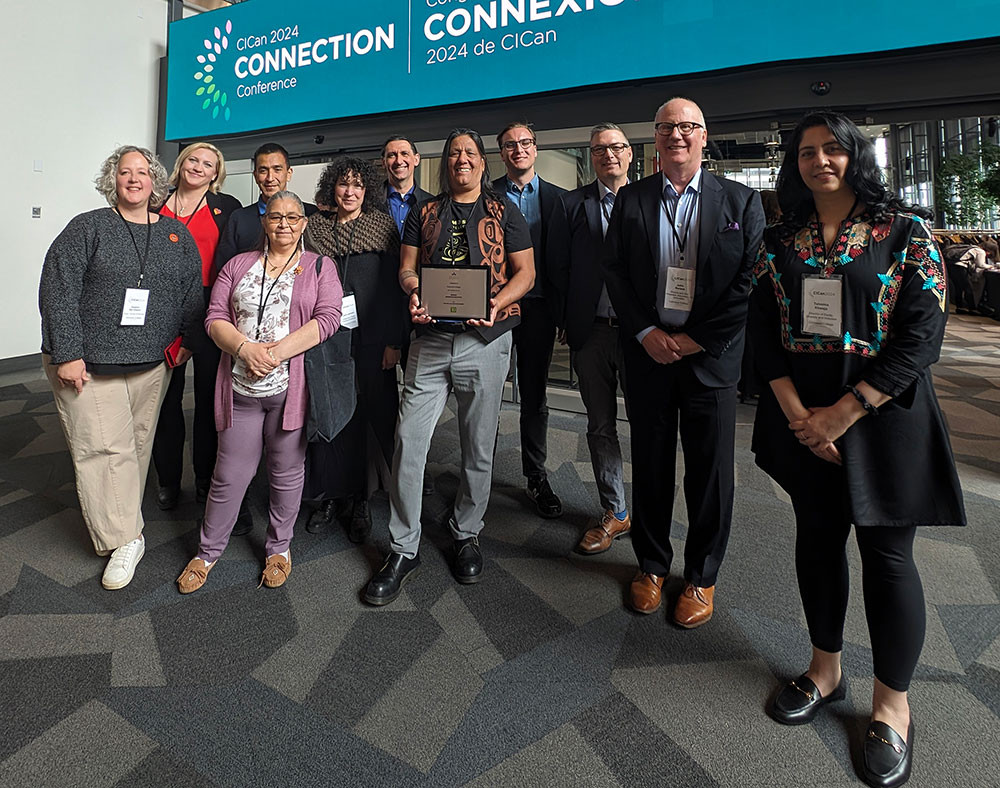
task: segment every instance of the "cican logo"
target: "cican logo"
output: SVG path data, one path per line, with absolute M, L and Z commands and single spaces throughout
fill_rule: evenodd
M 196 98 L 203 99 L 201 105 L 203 111 L 210 112 L 213 120 L 221 117 L 228 122 L 231 116 L 231 109 L 228 105 L 229 97 L 216 79 L 220 72 L 216 70 L 219 58 L 229 47 L 229 36 L 232 32 L 232 21 L 226 20 L 224 34 L 217 25 L 213 30 L 214 40 L 207 38 L 203 41 L 205 53 L 196 56 L 198 65 L 193 77 L 199 85 L 195 91 Z

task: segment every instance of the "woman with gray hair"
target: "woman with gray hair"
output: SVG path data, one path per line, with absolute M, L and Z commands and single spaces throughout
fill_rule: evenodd
M 111 556 L 101 581 L 106 589 L 120 589 L 129 583 L 144 552 L 142 502 L 154 431 L 169 372 L 164 355 L 180 363 L 203 343 L 200 261 L 195 241 L 180 222 L 153 212 L 166 195 L 166 170 L 148 149 L 123 145 L 105 161 L 95 185 L 111 207 L 76 215 L 52 244 L 44 261 L 39 292 L 43 362 L 73 461 L 82 513 L 98 556 Z
M 219 433 L 219 449 L 200 535 L 199 549 L 177 579 L 179 591 L 186 594 L 200 589 L 229 542 L 241 503 L 264 450 L 270 486 L 269 522 L 261 584 L 273 589 L 284 584 L 291 571 L 290 543 L 303 489 L 308 407 L 304 353 L 337 331 L 341 317 L 342 289 L 334 262 L 302 248 L 301 238 L 308 222 L 302 202 L 293 192 L 279 191 L 268 200 L 262 220 L 265 233 L 263 249 L 236 255 L 225 264 L 213 288 L 204 326 L 221 352 L 215 391 L 215 420 Z

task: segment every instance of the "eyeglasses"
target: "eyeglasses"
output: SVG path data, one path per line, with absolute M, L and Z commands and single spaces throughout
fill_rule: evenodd
M 503 143 L 501 147 L 507 151 L 515 151 L 519 146 L 523 149 L 527 150 L 535 146 L 536 142 L 533 138 L 524 138 L 517 140 L 510 140 Z
M 678 123 L 664 122 L 654 124 L 655 133 L 661 136 L 670 136 L 676 128 L 682 136 L 688 136 L 692 134 L 695 129 L 703 129 L 704 125 L 694 122 L 682 122 Z
M 605 155 L 606 152 L 610 150 L 615 156 L 620 156 L 630 145 L 626 143 L 613 143 L 606 145 L 597 145 L 590 147 L 590 151 L 593 156 L 598 157 Z
M 291 227 L 294 227 L 305 217 L 298 214 L 290 214 L 286 215 L 280 214 L 268 213 L 265 217 L 270 224 L 279 227 L 283 220 Z

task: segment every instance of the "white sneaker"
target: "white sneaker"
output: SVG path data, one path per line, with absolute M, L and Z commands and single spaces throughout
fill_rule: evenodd
M 116 549 L 112 553 L 102 578 L 102 584 L 105 589 L 111 590 L 120 589 L 128 585 L 133 578 L 136 566 L 144 554 L 144 538 L 141 534 L 138 538 Z

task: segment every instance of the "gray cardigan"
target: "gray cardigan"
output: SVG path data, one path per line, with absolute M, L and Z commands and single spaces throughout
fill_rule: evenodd
M 49 354 L 55 364 L 82 358 L 86 362 L 105 364 L 140 364 L 162 360 L 164 349 L 181 333 L 184 346 L 194 351 L 204 346 L 204 302 L 201 279 L 201 260 L 194 239 L 180 221 L 164 216 L 151 226 L 150 248 L 143 285 L 150 293 L 144 326 L 120 326 L 126 288 L 137 286 L 140 262 L 129 228 L 141 253 L 145 249 L 146 227 L 140 224 L 127 225 L 111 207 L 77 215 L 51 244 L 43 265 L 39 293 L 43 352 Z

